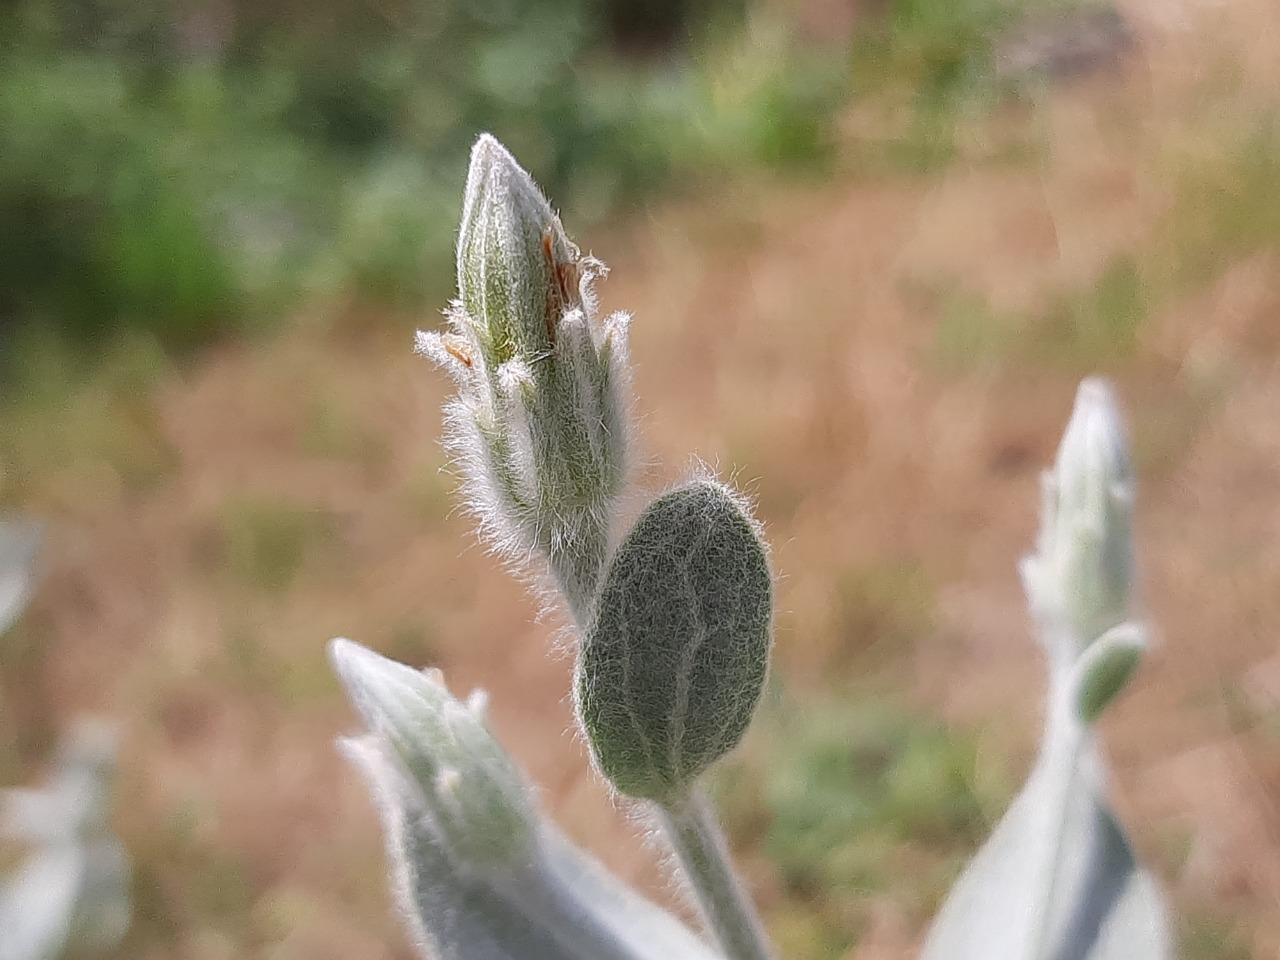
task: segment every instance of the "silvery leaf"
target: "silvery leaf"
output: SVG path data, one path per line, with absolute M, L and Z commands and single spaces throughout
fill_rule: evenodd
M 34 565 L 41 538 L 41 528 L 38 523 L 18 519 L 0 518 L 0 634 L 4 633 L 17 619 L 29 601 L 34 581 Z
M 1077 749 L 1050 744 L 1023 790 L 950 893 L 927 938 L 921 960 L 1160 960 L 1174 956 L 1165 905 L 1152 878 L 1137 863 L 1127 838 L 1106 801 L 1101 781 L 1101 764 L 1091 742 Z
M 75 907 L 85 874 L 85 856 L 77 844 L 63 843 L 48 847 L 31 856 L 16 873 L 0 882 L 0 960 L 54 960 L 61 956 L 71 936 Z
M 396 892 L 422 956 L 434 960 L 717 960 L 717 955 L 673 917 L 629 890 L 548 826 L 543 829 L 537 845 L 524 857 L 493 871 L 459 862 L 446 846 L 418 787 L 374 736 L 342 741 L 343 751 L 364 772 L 381 812 L 395 875 Z

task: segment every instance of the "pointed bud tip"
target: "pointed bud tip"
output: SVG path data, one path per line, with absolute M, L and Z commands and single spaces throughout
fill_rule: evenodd
M 346 638 L 336 638 L 330 642 L 328 651 L 331 663 L 352 705 L 371 730 L 380 731 L 400 728 L 415 711 L 447 701 L 448 693 L 441 683 L 436 683 L 422 671 L 388 658 Z
M 492 180 L 494 172 L 505 162 L 514 163 L 510 156 L 492 136 L 485 134 L 478 139 L 471 152 L 464 192 L 464 203 L 463 222 L 468 221 L 470 212 L 483 194 L 483 189 Z
M 1076 405 L 1088 404 L 1093 405 L 1114 405 L 1114 393 L 1109 381 L 1100 376 L 1090 376 L 1081 381 L 1077 391 Z
M 1039 582 L 1036 586 L 1041 596 L 1032 600 L 1045 612 L 1072 629 L 1081 648 L 1129 615 L 1133 577 L 1132 518 L 1134 499 L 1134 476 L 1125 424 L 1110 382 L 1093 376 L 1080 384 L 1071 416 L 1063 435 L 1052 473 L 1045 481 L 1042 500 L 1042 525 L 1038 546 Z
M 330 641 L 328 652 L 331 664 L 345 686 L 350 690 L 354 685 L 362 685 L 371 676 L 394 674 L 410 669 L 387 658 L 364 646 L 346 638 L 339 637 Z
M 471 153 L 465 192 L 465 205 L 469 207 L 484 194 L 496 190 L 500 193 L 510 193 L 511 197 L 526 202 L 533 200 L 535 210 L 542 214 L 541 207 L 546 207 L 545 214 L 550 215 L 550 208 L 545 198 L 530 174 L 518 162 L 512 153 L 491 134 L 484 133 L 477 138 Z M 464 222 L 468 219 L 464 211 Z
M 335 671 L 348 689 L 352 689 L 353 685 L 366 685 L 370 679 L 402 683 L 411 682 L 415 686 L 423 681 L 448 696 L 448 692 L 442 671 L 435 667 L 420 670 L 382 655 L 371 649 L 346 638 L 339 637 L 330 641 L 328 648 L 330 661 Z
M 369 651 L 347 638 L 340 637 L 332 639 L 329 643 L 327 651 L 331 664 L 340 677 L 345 678 L 360 659 L 363 654 Z
M 1127 439 L 1122 415 L 1112 385 L 1106 379 L 1094 376 L 1084 379 L 1078 388 L 1071 415 L 1059 452 L 1059 471 L 1068 455 L 1083 459 L 1088 446 L 1105 450 L 1111 459 L 1119 461 L 1127 460 Z
M 472 149 L 470 161 L 472 169 L 479 167 L 487 168 L 503 162 L 515 165 L 515 160 L 511 154 L 496 137 L 486 131 L 478 136 Z

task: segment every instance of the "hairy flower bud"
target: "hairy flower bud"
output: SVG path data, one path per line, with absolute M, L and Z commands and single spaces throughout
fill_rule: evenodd
M 460 397 L 449 409 L 450 446 L 464 469 L 469 497 L 486 535 L 507 555 L 521 559 L 536 551 L 547 559 L 554 579 L 579 623 L 586 622 L 608 544 L 610 522 L 627 473 L 626 316 L 618 314 L 598 321 L 592 283 L 607 272 L 601 262 L 581 255 L 530 176 L 495 139 L 485 134 L 472 150 L 457 253 L 459 297 L 449 312 L 452 332 L 418 334 L 418 350 L 449 370 L 460 385 Z
M 1045 475 L 1041 530 L 1036 555 L 1024 561 L 1024 572 L 1037 612 L 1071 632 L 1078 650 L 1129 617 L 1133 576 L 1132 518 L 1134 483 L 1123 422 L 1108 383 L 1092 377 L 1080 384 L 1071 418 L 1063 438 L 1053 471 Z
M 548 352 L 553 346 L 556 306 L 552 298 L 575 295 L 577 291 L 563 291 L 556 266 L 573 263 L 579 256 L 544 196 L 531 178 L 493 137 L 482 136 L 474 146 L 466 185 L 457 252 L 457 280 L 461 307 L 474 327 L 491 369 L 519 356 L 528 359 Z
M 379 655 L 348 640 L 337 639 L 330 646 L 331 659 L 353 703 L 374 734 L 417 785 L 441 843 L 462 866 L 482 869 L 523 861 L 533 840 L 535 817 L 531 795 L 521 775 L 484 723 L 484 696 L 474 694 L 465 704 L 451 697 L 437 673 L 420 672 Z
M 423 957 L 446 960 L 714 960 L 715 954 L 698 936 L 665 911 L 633 892 L 539 817 L 533 797 L 512 760 L 491 735 L 483 721 L 482 701 L 474 696 L 464 704 L 450 697 L 435 671 L 418 672 L 345 640 L 334 640 L 329 651 L 337 671 L 370 732 L 339 741 L 344 753 L 363 775 L 381 814 L 399 902 Z
M 771 645 L 772 583 L 766 554 L 756 526 L 738 499 L 723 484 L 697 479 L 658 498 L 644 512 L 619 546 L 603 579 L 595 613 L 580 650 L 576 679 L 579 714 L 599 768 L 618 790 L 630 796 L 678 804 L 697 777 L 738 743 L 751 720 L 764 684 Z

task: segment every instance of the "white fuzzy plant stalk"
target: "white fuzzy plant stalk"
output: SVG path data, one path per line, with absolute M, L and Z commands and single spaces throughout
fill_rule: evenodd
M 951 893 L 927 938 L 924 960 L 1153 960 L 1173 956 L 1166 910 L 1153 880 L 1137 863 L 1130 846 L 1106 800 L 1105 771 L 1094 723 L 1133 676 L 1146 644 L 1147 630 L 1135 610 L 1132 518 L 1135 488 L 1123 422 L 1109 386 L 1098 378 L 1083 381 L 1053 469 L 1043 476 L 1041 527 L 1035 553 L 1023 560 L 1021 570 L 1028 603 L 1049 666 L 1048 702 L 1040 754 L 1026 785 Z
M 577 719 L 599 774 L 660 826 L 704 923 L 700 935 L 621 884 L 541 817 L 530 785 L 486 727 L 482 693 L 459 702 L 436 672 L 419 672 L 341 639 L 331 645 L 333 663 L 368 730 L 343 744 L 380 804 L 398 900 L 424 957 L 442 960 L 711 960 L 767 960 L 773 955 L 698 781 L 744 735 L 765 684 L 772 639 L 773 580 L 761 532 L 743 499 L 710 475 L 699 475 L 653 498 L 627 530 L 619 530 L 618 504 L 627 480 L 629 426 L 625 315 L 598 318 L 591 286 L 606 269 L 578 251 L 533 181 L 497 141 L 484 135 L 472 151 L 458 247 L 459 298 L 450 307 L 448 332 L 418 334 L 418 350 L 451 373 L 460 390 L 447 409 L 448 440 L 482 533 L 502 556 L 553 588 L 571 616 L 578 640 L 574 684 Z M 956 888 L 925 945 L 928 958 L 1063 960 L 1167 955 L 1163 911 L 1104 803 L 1093 722 L 1131 675 L 1144 640 L 1130 613 L 1132 485 L 1119 418 L 1104 384 L 1089 380 L 1082 389 L 1056 468 L 1046 479 L 1044 530 L 1024 577 L 1051 662 L 1050 708 L 1042 758 L 1023 795 Z

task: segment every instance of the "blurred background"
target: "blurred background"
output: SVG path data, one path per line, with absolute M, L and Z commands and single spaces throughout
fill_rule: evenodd
M 621 875 L 672 901 L 652 848 L 593 779 L 573 733 L 562 627 L 486 556 L 455 504 L 438 439 L 445 378 L 409 353 L 413 328 L 434 325 L 453 287 L 452 252 L 468 148 L 478 131 L 494 131 L 547 189 L 579 244 L 614 266 L 603 306 L 631 310 L 646 484 L 675 478 L 695 451 L 755 497 L 781 573 L 776 663 L 767 705 L 716 786 L 735 847 L 783 955 L 792 960 L 909 958 L 941 896 L 1017 790 L 1036 748 L 1043 674 L 1014 569 L 1035 535 L 1039 472 L 1051 460 L 1081 375 L 1113 376 L 1130 414 L 1137 466 L 1143 595 L 1159 640 L 1131 692 L 1105 718 L 1119 812 L 1175 904 L 1187 960 L 1277 957 L 1280 934 L 1280 8 L 1269 0 L 454 0 L 0 0 L 0 506 L 46 522 L 38 591 L 25 617 L 0 639 L 0 784 L 36 781 L 63 729 L 85 711 L 114 718 L 122 740 L 114 824 L 135 862 L 136 919 L 116 959 L 410 958 L 390 905 L 374 811 L 331 739 L 355 725 L 324 659 L 325 641 L 344 634 L 413 664 L 442 666 L 456 693 L 488 687 L 496 731 L 541 787 L 546 809 Z

